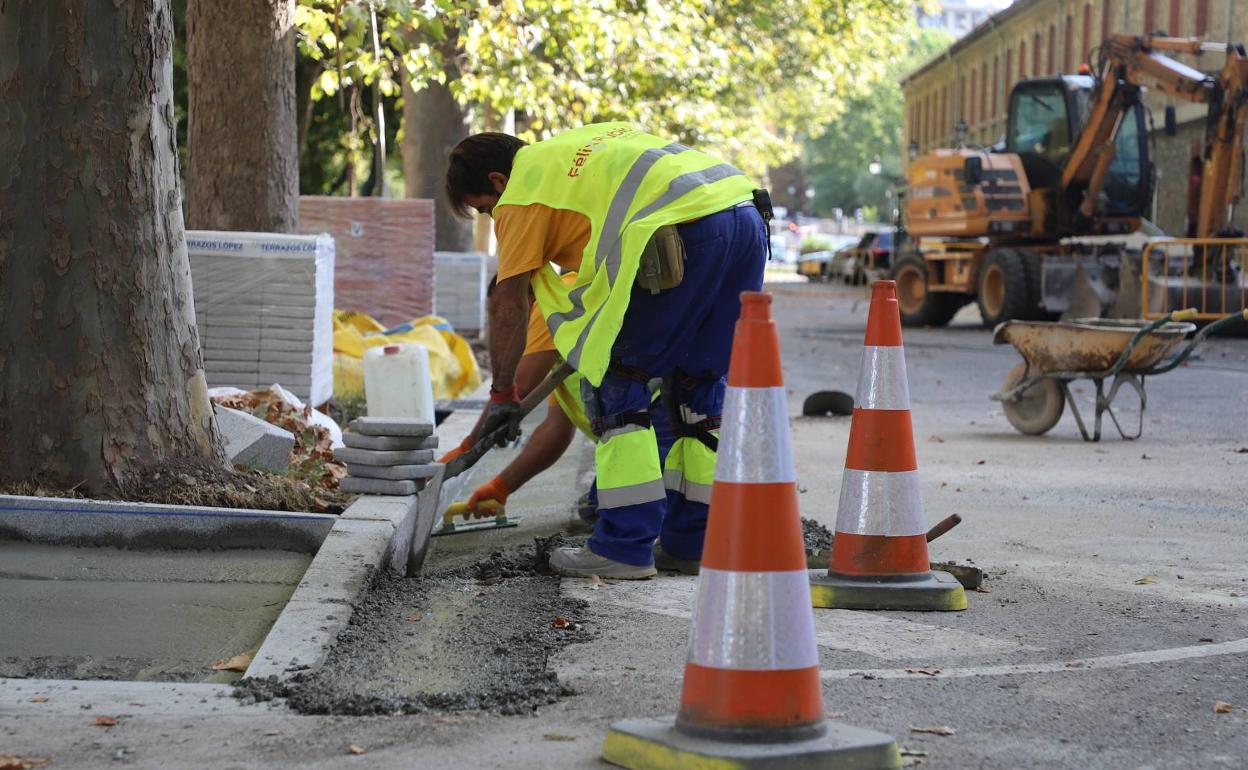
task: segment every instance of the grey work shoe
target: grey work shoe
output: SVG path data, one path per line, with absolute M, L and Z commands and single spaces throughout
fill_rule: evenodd
M 654 576 L 658 573 L 653 565 L 637 566 L 608 559 L 594 553 L 587 546 L 578 548 L 570 547 L 559 548 L 551 554 L 549 563 L 552 569 L 562 575 L 573 577 L 588 577 L 596 575 L 602 578 L 625 579 L 646 579 Z
M 660 543 L 656 540 L 653 550 L 656 569 L 662 571 L 677 572 L 688 575 L 698 575 L 700 570 L 700 561 L 684 560 L 676 558 L 662 549 Z

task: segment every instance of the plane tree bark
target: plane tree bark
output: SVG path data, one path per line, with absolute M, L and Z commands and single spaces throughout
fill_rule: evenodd
M 171 55 L 173 38 L 169 0 L 6 0 L 0 3 L 0 438 L 0 483 L 28 481 L 100 495 L 122 490 L 165 462 L 190 457 L 225 464 L 208 397 L 195 323 L 178 180 Z
M 295 232 L 297 227 L 299 143 L 295 66 L 295 0 L 188 0 L 186 13 L 188 106 L 187 125 L 187 217 L 189 228 L 262 232 Z
M 403 97 L 403 137 L 401 145 L 406 197 L 434 199 L 435 203 L 435 248 L 444 251 L 471 251 L 473 247 L 473 227 L 470 221 L 458 218 L 449 208 L 443 191 L 449 153 L 457 143 L 469 135 L 469 121 L 465 108 L 458 103 L 446 85 L 433 81 L 425 83 L 417 90 L 405 73 L 402 81 Z M 447 83 L 459 77 L 448 56 Z

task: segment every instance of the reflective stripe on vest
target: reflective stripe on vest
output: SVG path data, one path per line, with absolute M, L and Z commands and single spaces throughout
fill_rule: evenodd
M 751 199 L 754 186 L 739 170 L 708 155 L 636 130 L 624 122 L 585 126 L 521 149 L 498 206 L 539 204 L 583 213 L 590 221 L 591 231 L 578 271 L 576 285 L 569 291 L 550 266 L 533 274 L 534 291 L 561 355 L 597 387 L 610 361 L 610 351 L 624 319 L 642 250 L 658 226 L 695 220 Z

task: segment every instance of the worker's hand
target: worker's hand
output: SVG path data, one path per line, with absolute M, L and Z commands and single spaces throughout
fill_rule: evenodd
M 520 424 L 524 416 L 523 408 L 519 401 L 518 389 L 513 385 L 511 389 L 501 392 L 490 389 L 490 402 L 486 410 L 484 420 L 479 433 L 481 437 L 488 436 L 496 430 L 502 428 L 501 437 L 497 442 L 497 446 L 518 439 L 521 433 Z
M 500 506 L 504 505 L 510 492 L 507 485 L 500 476 L 496 476 L 492 480 L 481 486 L 472 494 L 467 503 L 466 517 L 486 518 L 496 515 L 495 512 L 480 506 L 488 501 L 495 501 Z
M 472 436 L 470 435 L 463 440 L 458 446 L 450 450 L 437 460 L 439 463 L 446 464 L 459 457 L 473 445 Z

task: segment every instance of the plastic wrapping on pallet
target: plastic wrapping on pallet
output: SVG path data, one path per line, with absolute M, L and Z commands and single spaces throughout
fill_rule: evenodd
M 333 364 L 334 240 L 327 235 L 306 236 L 214 231 L 186 231 L 195 302 L 196 320 L 209 384 L 253 390 L 278 383 L 312 404 L 321 404 L 333 397 Z

